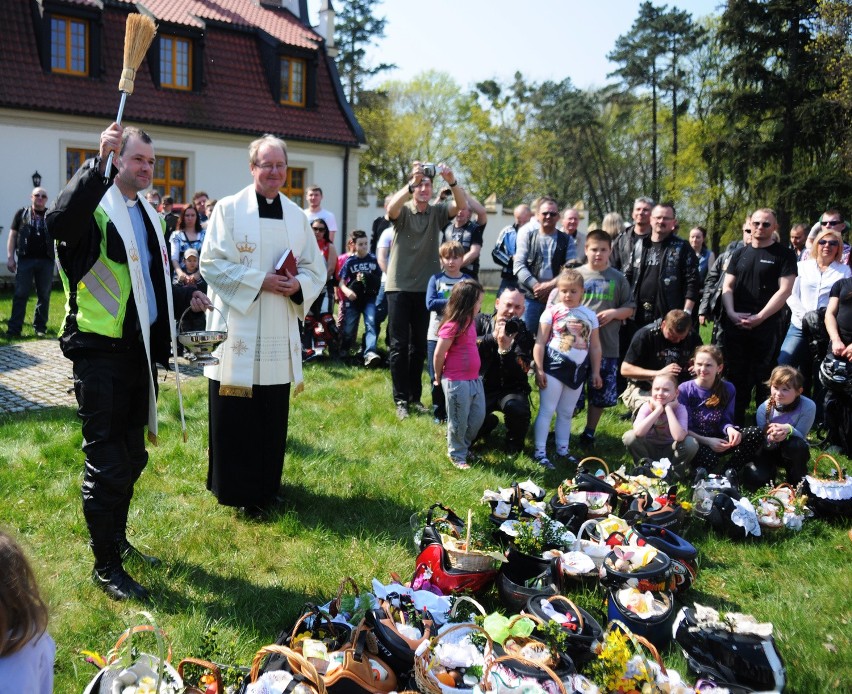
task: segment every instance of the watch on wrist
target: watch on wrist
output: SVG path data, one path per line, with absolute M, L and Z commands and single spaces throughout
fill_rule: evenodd
M 450 188 L 456 187 L 458 185 L 458 181 L 456 180 L 454 180 L 454 182 L 448 184 Z

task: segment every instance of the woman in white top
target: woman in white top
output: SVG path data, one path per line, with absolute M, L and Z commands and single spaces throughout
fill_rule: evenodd
M 791 322 L 782 346 L 778 361 L 779 365 L 792 365 L 807 372 L 811 357 L 802 329 L 802 320 L 805 313 L 827 306 L 831 287 L 839 280 L 850 276 L 850 268 L 840 262 L 842 254 L 842 240 L 839 233 L 831 229 L 823 229 L 817 234 L 812 247 L 815 251 L 808 259 L 797 263 L 798 274 L 791 295 L 787 301 L 792 313 Z

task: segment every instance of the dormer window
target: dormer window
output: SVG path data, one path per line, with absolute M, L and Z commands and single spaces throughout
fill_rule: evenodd
M 88 76 L 89 26 L 87 21 L 80 19 L 55 15 L 50 20 L 51 33 L 50 40 L 51 62 L 51 71 L 57 73 L 81 76 Z
M 307 69 L 305 60 L 282 56 L 280 74 L 281 100 L 282 104 L 299 106 L 304 107 L 306 102 L 306 79 Z
M 163 35 L 159 37 L 160 47 L 160 85 L 165 88 L 192 90 L 192 40 L 171 35 Z

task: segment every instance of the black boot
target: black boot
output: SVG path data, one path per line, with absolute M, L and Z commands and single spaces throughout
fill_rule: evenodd
M 123 566 L 119 563 L 106 565 L 102 569 L 96 564 L 92 574 L 92 578 L 95 584 L 105 592 L 112 599 L 121 601 L 132 599 L 147 601 L 150 597 L 148 591 L 124 571 Z
M 148 591 L 128 575 L 123 568 L 120 554 L 115 539 L 115 534 L 112 512 L 95 512 L 86 509 L 84 503 L 84 512 L 91 539 L 90 543 L 95 560 L 92 578 L 96 585 L 114 600 L 126 600 L 130 599 L 147 600 L 149 596 Z
M 113 521 L 115 537 L 115 542 L 121 559 L 140 562 L 148 565 L 152 567 L 156 567 L 162 564 L 161 560 L 154 556 L 145 554 L 138 549 L 129 542 L 126 531 L 129 508 L 131 498 L 129 497 L 113 511 Z

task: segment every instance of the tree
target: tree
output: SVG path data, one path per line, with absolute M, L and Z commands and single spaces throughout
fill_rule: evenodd
M 845 112 L 837 102 L 825 97 L 836 89 L 837 81 L 826 68 L 825 55 L 814 48 L 814 28 L 817 15 L 817 0 L 790 2 L 786 0 L 730 0 L 721 18 L 719 37 L 721 45 L 730 49 L 731 56 L 725 69 L 729 84 L 723 91 L 720 109 L 727 119 L 727 131 L 719 145 L 729 175 L 764 205 L 776 206 L 782 236 L 786 237 L 793 215 L 803 219 L 814 219 L 827 205 L 848 202 L 852 195 L 852 182 L 839 157 Z
M 459 152 L 463 152 L 461 129 L 462 115 L 466 107 L 466 99 L 458 85 L 449 74 L 435 71 L 427 71 L 416 76 L 409 82 L 389 81 L 381 85 L 377 91 L 363 91 L 359 104 L 355 105 L 355 114 L 365 132 L 368 148 L 361 158 L 360 183 L 362 187 L 373 188 L 384 194 L 398 190 L 410 173 L 411 161 L 447 162 L 456 169 L 459 163 Z
M 365 78 L 371 77 L 384 71 L 395 68 L 395 64 L 381 63 L 369 68 L 366 59 L 366 49 L 373 41 L 384 37 L 386 19 L 374 17 L 374 8 L 381 0 L 347 0 L 338 15 L 335 27 L 335 42 L 339 49 L 337 64 L 349 102 L 353 104 L 357 103 Z
M 618 75 L 629 89 L 649 87 L 651 91 L 651 195 L 657 200 L 660 196 L 660 179 L 658 146 L 659 140 L 658 107 L 661 93 L 671 93 L 672 163 L 672 178 L 676 180 L 678 147 L 678 120 L 685 108 L 678 98 L 688 86 L 687 74 L 681 69 L 681 61 L 705 42 L 705 30 L 692 22 L 689 12 L 674 9 L 668 10 L 666 5 L 657 8 L 647 0 L 640 7 L 638 16 L 628 33 L 618 37 L 614 50 L 608 55 L 609 59 L 622 65 L 612 75 Z
M 607 55 L 608 59 L 623 66 L 610 74 L 621 77 L 628 89 L 645 86 L 651 89 L 652 122 L 651 135 L 651 194 L 655 199 L 659 199 L 658 168 L 658 123 L 657 118 L 658 98 L 661 76 L 661 61 L 666 48 L 659 38 L 656 29 L 662 11 L 647 0 L 640 6 L 639 15 L 633 24 L 629 33 L 619 36 L 613 50 Z

